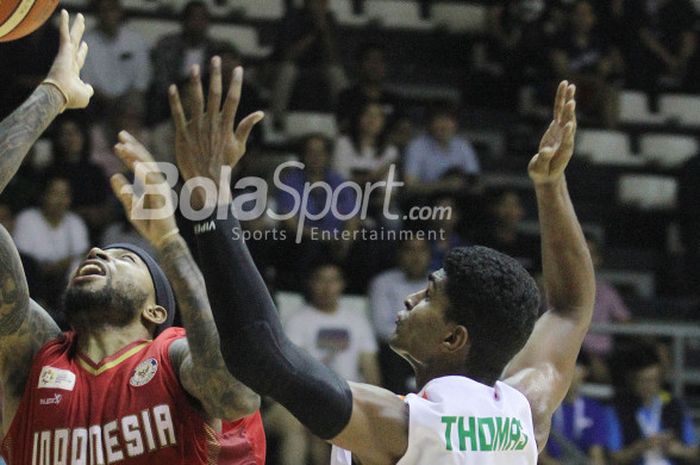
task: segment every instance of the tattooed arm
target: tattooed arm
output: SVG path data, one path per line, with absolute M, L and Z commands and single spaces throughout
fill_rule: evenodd
M 47 313 L 36 303 L 30 299 L 26 281 L 19 255 L 8 232 L 0 225 L 0 379 L 3 395 L 3 432 L 6 431 L 13 418 L 22 395 L 34 355 L 46 342 L 60 335 L 60 329 Z
M 59 113 L 65 104 L 65 100 L 60 91 L 54 86 L 43 84 L 36 89 L 26 102 L 0 123 L 0 192 L 3 191 L 17 171 L 34 143 Z
M 115 146 L 115 152 L 130 169 L 135 172 L 136 183 L 144 183 L 148 179 L 151 194 L 137 197 L 125 177 L 119 174 L 112 177 L 112 185 L 134 227 L 159 251 L 160 262 L 175 293 L 179 309 L 188 337 L 172 344 L 170 351 L 171 361 L 178 371 L 181 383 L 187 392 L 197 399 L 208 416 L 213 419 L 233 420 L 252 414 L 259 406 L 260 398 L 232 376 L 227 369 L 220 349 L 219 336 L 210 306 L 204 279 L 184 241 L 179 233 L 173 216 L 136 218 L 144 215 L 131 215 L 133 205 L 144 206 L 146 210 L 163 207 L 163 201 L 166 210 L 174 211 L 169 187 L 160 173 L 134 169 L 137 163 L 153 162 L 151 154 L 134 138 L 123 130 L 119 135 L 120 142 Z M 152 194 L 154 188 L 158 195 Z
M 177 341 L 171 346 L 170 355 L 174 365 L 179 367 L 180 380 L 186 391 L 200 401 L 205 411 L 210 417 L 233 420 L 249 415 L 259 408 L 260 397 L 237 380 L 229 373 L 220 350 L 219 336 L 208 301 L 204 279 L 184 241 L 179 235 L 165 243 L 159 250 L 160 262 L 178 297 L 178 306 L 188 338 Z
M 79 14 L 70 29 L 69 24 L 69 15 L 64 9 L 61 13 L 59 51 L 46 79 L 35 91 L 26 102 L 0 123 L 0 192 L 2 192 L 21 165 L 24 158 L 34 143 L 48 126 L 63 109 L 84 108 L 88 103 L 93 93 L 92 87 L 82 82 L 79 75 L 87 54 L 88 48 L 82 40 L 85 25 L 83 16 Z

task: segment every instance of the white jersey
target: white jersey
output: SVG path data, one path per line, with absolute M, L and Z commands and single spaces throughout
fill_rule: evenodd
M 407 453 L 398 461 L 396 465 L 536 465 L 538 455 L 530 406 L 524 395 L 512 387 L 501 382 L 488 386 L 462 376 L 447 376 L 432 380 L 417 394 L 410 394 L 404 400 L 409 406 L 409 432 Z M 349 451 L 334 447 L 331 458 L 331 465 L 351 465 L 351 456 Z

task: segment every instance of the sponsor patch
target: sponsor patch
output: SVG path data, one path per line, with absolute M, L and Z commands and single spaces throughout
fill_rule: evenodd
M 42 389 L 58 389 L 70 391 L 74 390 L 76 379 L 76 375 L 72 372 L 68 370 L 60 369 L 48 366 L 44 366 L 41 371 L 37 388 Z
M 60 394 L 54 394 L 54 396 L 48 398 L 40 399 L 40 405 L 59 405 L 62 400 L 62 395 Z
M 158 369 L 158 362 L 153 358 L 149 358 L 138 365 L 135 370 L 134 373 L 129 382 L 131 386 L 138 387 L 142 386 L 146 384 L 152 380 L 156 373 Z

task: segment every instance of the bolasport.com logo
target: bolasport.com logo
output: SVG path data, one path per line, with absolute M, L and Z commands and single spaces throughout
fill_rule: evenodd
M 397 180 L 397 170 L 395 165 L 390 166 L 385 177 L 378 181 L 361 184 L 350 180 L 332 184 L 329 180 L 306 181 L 304 175 L 305 164 L 295 161 L 288 161 L 277 166 L 272 177 L 272 187 L 265 179 L 255 176 L 241 177 L 231 188 L 232 170 L 229 166 L 222 167 L 218 182 L 206 177 L 189 178 L 179 189 L 180 173 L 174 164 L 161 162 L 141 162 L 135 164 L 135 184 L 128 187 L 134 196 L 129 218 L 136 220 L 157 220 L 172 216 L 177 208 L 184 218 L 197 223 L 212 218 L 221 220 L 233 215 L 242 222 L 265 219 L 278 224 L 292 221 L 295 242 L 299 243 L 303 240 L 362 239 L 390 239 L 402 240 L 414 238 L 432 240 L 443 239 L 444 231 L 440 229 L 422 230 L 394 228 L 381 230 L 361 228 L 349 231 L 340 226 L 355 219 L 364 222 L 372 215 L 394 225 L 412 221 L 433 222 L 448 220 L 452 217 L 452 206 L 413 206 L 404 212 L 398 211 L 396 199 L 404 183 Z M 205 199 L 195 208 L 192 195 L 198 191 L 199 197 Z M 153 202 L 153 196 L 162 198 L 169 195 L 170 201 Z M 275 238 L 286 239 L 287 230 L 275 234 Z M 285 202 L 271 202 L 271 198 L 283 198 Z M 235 232 L 247 239 L 245 231 Z M 197 227 L 206 228 L 207 222 Z M 154 172 L 163 175 L 153 177 Z

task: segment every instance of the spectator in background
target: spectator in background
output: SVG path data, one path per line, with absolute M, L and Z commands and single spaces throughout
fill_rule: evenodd
M 619 465 L 637 464 L 644 465 L 674 465 L 696 463 L 698 456 L 698 440 L 691 420 L 683 403 L 662 389 L 662 374 L 659 356 L 655 347 L 647 344 L 635 343 L 619 351 L 614 358 L 613 371 L 616 390 L 613 414 L 610 419 L 610 439 L 609 443 L 612 459 Z
M 353 115 L 347 135 L 341 136 L 336 143 L 334 154 L 334 168 L 342 176 L 347 179 L 351 179 L 363 185 L 367 182 L 373 182 L 385 179 L 391 164 L 398 161 L 398 150 L 393 146 L 387 143 L 386 118 L 383 108 L 378 102 L 367 102 L 356 109 L 359 111 Z
M 110 220 L 112 210 L 109 204 L 112 194 L 109 182 L 102 169 L 90 160 L 91 151 L 89 134 L 86 126 L 73 116 L 69 114 L 60 118 L 55 124 L 55 129 L 53 139 L 53 148 L 54 160 L 53 165 L 49 170 L 61 174 L 69 181 L 72 198 L 72 208 L 83 218 L 92 233 L 96 237 Z
M 458 127 L 457 111 L 454 107 L 443 104 L 432 109 L 429 116 L 427 132 L 415 138 L 408 146 L 404 166 L 404 178 L 408 195 L 424 197 L 442 193 L 448 193 L 455 194 L 464 191 L 470 184 L 470 177 L 476 177 L 480 172 L 480 164 L 475 150 L 468 141 L 457 135 Z
M 65 283 L 69 272 L 76 260 L 87 252 L 89 244 L 87 228 L 81 217 L 70 211 L 72 196 L 69 179 L 56 174 L 50 174 L 44 181 L 40 208 L 30 208 L 20 213 L 17 218 L 13 239 L 19 251 L 29 256 L 39 263 L 40 272 L 46 288 L 46 301 L 54 312 L 58 307 L 60 295 L 65 288 Z M 63 323 L 63 317 L 55 320 Z
M 433 211 L 435 215 L 431 229 L 437 232 L 437 239 L 431 243 L 431 258 L 429 268 L 430 271 L 435 271 L 443 267 L 444 258 L 451 249 L 467 245 L 459 229 L 462 218 L 457 199 L 453 196 L 445 195 L 435 199 L 431 205 L 435 207 Z
M 626 15 L 629 21 L 628 26 L 638 31 L 637 44 L 638 48 L 637 55 L 630 60 L 631 67 L 630 82 L 640 84 L 643 89 L 651 91 L 658 91 L 658 86 L 669 88 L 678 88 L 689 78 L 688 71 L 691 61 L 697 50 L 697 34 L 695 30 L 696 12 L 692 3 L 688 0 L 647 0 L 642 2 L 630 4 Z
M 299 224 L 299 212 L 293 217 L 283 222 L 290 241 L 290 252 L 296 256 L 288 262 L 292 267 L 291 276 L 298 276 L 307 269 L 309 265 L 323 257 L 332 257 L 338 261 L 346 260 L 353 242 L 340 239 L 322 240 L 321 233 L 325 231 L 331 232 L 354 231 L 359 225 L 359 221 L 355 218 L 348 220 L 339 218 L 328 210 L 319 220 L 305 219 L 302 231 L 302 240 L 300 244 L 294 244 Z M 282 215 L 290 213 L 297 203 L 290 189 L 297 195 L 302 197 L 306 183 L 326 182 L 333 192 L 346 180 L 331 169 L 331 144 L 323 135 L 313 134 L 305 138 L 301 146 L 301 159 L 305 166 L 301 169 L 292 167 L 284 169 L 282 181 L 287 187 L 277 193 L 278 213 Z M 307 208 L 307 215 L 319 215 L 332 200 L 327 190 L 316 187 L 309 192 Z M 342 215 L 346 215 L 355 209 L 356 195 L 349 189 L 342 189 L 337 197 L 336 211 Z
M 0 81 L 3 85 L 0 89 L 0 120 L 4 119 L 10 112 L 21 105 L 47 75 L 58 50 L 59 41 L 57 28 L 53 25 L 52 21 L 47 21 L 40 29 L 21 39 L 0 44 Z
M 370 312 L 375 333 L 379 342 L 379 359 L 384 387 L 396 393 L 405 394 L 412 390 L 410 381 L 413 377 L 413 372 L 409 364 L 389 347 L 390 339 L 396 328 L 396 319 L 398 311 L 404 308 L 405 297 L 423 289 L 428 276 L 428 268 L 430 261 L 430 246 L 428 242 L 422 239 L 410 239 L 401 242 L 397 255 L 398 267 L 388 270 L 375 277 L 370 284 L 369 292 Z
M 368 317 L 362 309 L 349 307 L 341 299 L 344 287 L 344 280 L 340 266 L 329 263 L 320 263 L 310 270 L 307 287 L 307 305 L 291 316 L 284 323 L 285 332 L 293 343 L 309 352 L 312 356 L 336 372 L 340 377 L 352 381 L 381 385 L 380 371 L 377 360 L 377 346 Z M 281 436 L 280 458 L 283 465 L 298 465 L 307 463 L 307 455 L 310 450 L 312 457 L 311 464 L 320 465 L 328 463 L 328 446 L 320 440 L 313 437 L 291 414 L 276 404 L 268 419 L 272 430 Z
M 623 75 L 624 65 L 620 51 L 611 45 L 609 38 L 604 36 L 597 27 L 597 17 L 592 3 L 588 0 L 578 0 L 570 12 L 567 20 L 569 27 L 564 28 L 555 40 L 550 57 L 557 82 L 561 79 L 569 79 L 577 84 L 577 93 L 581 96 L 583 117 L 607 127 L 615 127 L 619 114 L 618 90 L 614 81 Z
M 629 321 L 631 317 L 631 313 L 616 289 L 602 278 L 596 277 L 596 291 L 594 312 L 592 319 L 593 323 L 599 323 L 603 324 L 616 322 L 621 323 Z M 583 341 L 582 351 L 586 352 L 590 358 L 590 364 L 592 379 L 598 382 L 610 382 L 610 376 L 607 361 L 613 349 L 613 335 L 590 332 Z M 587 241 L 593 264 L 597 272 L 603 266 L 603 258 L 602 243 L 591 236 L 587 236 Z
M 324 77 L 331 101 L 325 106 L 329 109 L 333 108 L 340 93 L 347 85 L 347 79 L 339 59 L 337 47 L 337 28 L 334 16 L 328 7 L 328 0 L 304 0 L 304 8 L 297 10 L 292 10 L 285 19 L 276 38 L 274 58 L 277 67 L 274 80 L 271 105 L 273 122 L 277 128 L 284 128 L 284 120 L 300 71 L 313 71 L 319 73 Z
M 484 225 L 485 227 L 476 233 L 474 242 L 494 249 L 513 257 L 517 260 L 531 273 L 540 271 L 540 237 L 524 234 L 521 229 L 526 213 L 520 195 L 514 190 L 505 189 L 491 193 L 484 198 L 488 209 L 488 220 Z
M 82 73 L 85 81 L 93 85 L 95 92 L 90 110 L 100 111 L 100 116 L 108 115 L 120 98 L 130 93 L 137 93 L 144 95 L 148 88 L 151 76 L 150 50 L 143 37 L 136 32 L 129 29 L 124 23 L 124 14 L 119 0 L 94 0 L 98 19 L 97 27 L 85 34 L 85 40 L 90 48 Z
M 386 53 L 384 48 L 381 44 L 369 43 L 360 47 L 357 52 L 358 80 L 353 86 L 343 91 L 339 97 L 336 112 L 338 124 L 341 130 L 346 130 L 350 125 L 350 118 L 360 112 L 362 106 L 369 102 L 379 103 L 383 108 L 385 116 L 392 118 L 398 109 L 400 99 L 397 95 L 386 89 L 385 84 L 387 73 Z
M 149 109 L 153 114 L 149 115 L 154 123 L 161 122 L 169 117 L 167 90 L 171 84 L 180 82 L 184 78 L 188 76 L 193 65 L 199 65 L 201 70 L 208 69 L 207 59 L 214 55 L 213 49 L 222 45 L 209 36 L 210 15 L 205 2 L 200 0 L 194 0 L 187 3 L 182 10 L 180 18 L 182 28 L 181 32 L 166 36 L 159 40 L 152 53 L 154 70 L 154 76 Z
M 41 303 L 45 303 L 45 293 L 44 284 L 40 272 L 38 263 L 31 257 L 25 254 L 20 251 L 19 253 L 28 287 L 33 299 Z M 16 223 L 13 211 L 8 204 L 0 202 L 0 223 L 10 235 L 14 234 Z
M 608 440 L 609 414 L 608 408 L 596 400 L 580 393 L 581 386 L 586 380 L 589 373 L 588 360 L 585 354 L 581 353 L 578 357 L 572 383 L 563 402 L 558 410 L 553 414 L 550 437 L 545 450 L 540 454 L 538 464 L 543 465 L 605 465 Z

